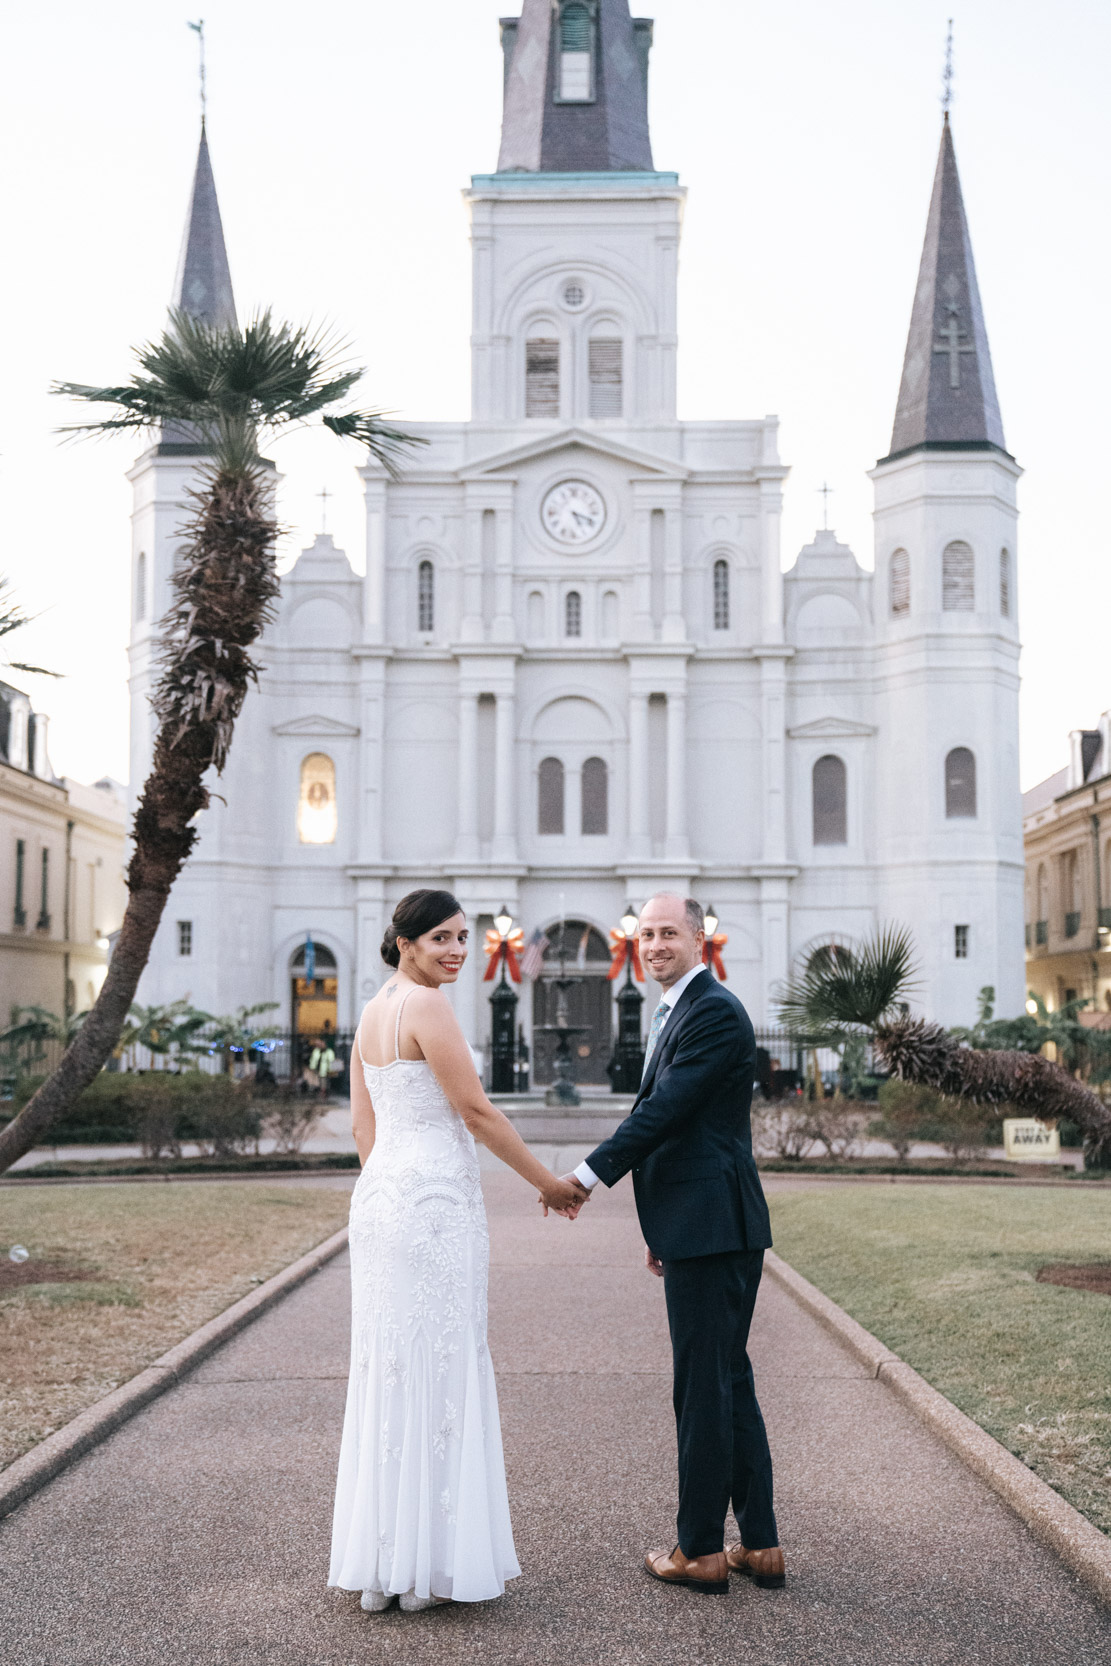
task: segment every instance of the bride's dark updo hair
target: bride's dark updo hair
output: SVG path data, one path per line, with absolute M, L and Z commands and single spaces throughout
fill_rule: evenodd
M 381 957 L 392 969 L 400 966 L 399 937 L 412 942 L 458 914 L 465 912 L 456 898 L 445 890 L 419 889 L 410 893 L 399 902 L 384 936 L 381 947 Z

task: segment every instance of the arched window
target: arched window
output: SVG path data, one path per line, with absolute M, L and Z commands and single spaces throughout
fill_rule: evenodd
M 904 616 L 910 613 L 910 560 L 908 550 L 900 548 L 893 553 L 890 564 L 890 611 L 893 616 Z
M 816 761 L 812 774 L 813 844 L 818 845 L 843 845 L 847 843 L 847 775 L 844 760 L 834 755 L 825 755 Z
M 1005 547 L 1000 550 L 1000 611 L 1002 616 L 1008 619 L 1011 615 L 1011 558 L 1009 550 Z
M 435 569 L 431 560 L 425 559 L 420 562 L 418 567 L 417 604 L 417 629 L 423 633 L 433 632 L 435 626 Z
M 944 611 L 973 611 L 975 599 L 973 550 L 966 542 L 957 540 L 947 545 L 943 553 L 942 602 Z
M 330 757 L 322 753 L 312 753 L 304 759 L 301 766 L 298 817 L 298 835 L 301 843 L 316 845 L 333 844 L 336 839 L 338 826 L 335 765 Z
M 949 752 L 945 761 L 945 784 L 946 816 L 950 819 L 977 817 L 977 803 L 976 762 L 973 754 L 968 748 L 958 747 Z
M 584 836 L 608 835 L 608 770 L 604 759 L 593 757 L 586 760 L 582 768 L 581 785 L 581 831 Z
M 590 416 L 595 419 L 620 418 L 623 413 L 623 343 L 620 339 L 600 338 L 590 339 L 588 364 Z
M 140 552 L 137 559 L 136 568 L 135 591 L 135 620 L 140 621 L 145 620 L 147 612 L 147 557 L 145 552 Z
M 714 561 L 713 574 L 713 624 L 715 630 L 727 630 L 730 626 L 730 581 L 729 562 L 722 557 Z
M 602 637 L 606 642 L 616 642 L 620 634 L 619 613 L 619 599 L 616 591 L 608 590 L 603 593 L 602 602 Z
M 560 70 L 560 100 L 566 102 L 590 102 L 593 96 L 592 75 L 593 28 L 590 6 L 580 3 L 570 3 L 563 6 L 560 24 L 561 63 Z
M 564 817 L 564 766 L 559 759 L 550 757 L 542 760 L 539 768 L 538 785 L 538 833 L 542 835 L 563 835 L 565 826 Z
M 525 417 L 558 418 L 560 411 L 560 342 L 555 338 L 533 338 L 526 343 L 526 384 Z
M 580 593 L 576 591 L 569 591 L 565 598 L 565 635 L 570 638 L 578 638 L 582 636 L 582 599 Z
M 527 604 L 527 621 L 528 639 L 532 642 L 537 642 L 543 639 L 545 632 L 545 608 L 543 592 L 533 591 L 529 593 Z

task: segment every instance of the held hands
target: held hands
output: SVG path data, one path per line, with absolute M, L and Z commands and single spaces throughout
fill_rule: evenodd
M 647 1269 L 657 1277 L 663 1277 L 663 1263 L 646 1245 L 645 1252 L 645 1264 Z
M 573 1175 L 558 1179 L 553 1176 L 539 1196 L 545 1218 L 551 1211 L 571 1221 L 575 1220 L 584 1204 L 590 1200 L 590 1192 Z

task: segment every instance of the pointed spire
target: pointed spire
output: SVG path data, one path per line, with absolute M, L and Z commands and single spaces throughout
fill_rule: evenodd
M 891 456 L 915 449 L 1006 448 L 949 119 L 946 111 L 890 449 Z
M 505 102 L 499 172 L 598 172 L 654 170 L 647 109 L 648 58 L 652 39 L 652 21 L 631 17 L 628 0 L 524 0 L 520 18 L 502 20 L 503 44 L 506 56 Z
M 236 327 L 237 319 L 229 267 L 204 122 L 202 118 L 201 136 L 192 192 L 172 304 L 196 318 L 215 325 Z

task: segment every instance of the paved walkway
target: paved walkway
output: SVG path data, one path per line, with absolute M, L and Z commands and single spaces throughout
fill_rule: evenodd
M 514 1525 L 524 1574 L 500 1603 L 414 1615 L 363 1616 L 355 1598 L 325 1589 L 331 1495 L 347 1369 L 347 1261 L 337 1261 L 0 1525 L 0 1634 L 6 1666 L 344 1666 L 368 1661 L 412 1666 L 560 1662 L 615 1666 L 1089 1666 L 1111 1660 L 1111 1615 L 1098 1608 L 1004 1506 L 774 1285 L 762 1289 L 753 1349 L 777 1467 L 779 1513 L 791 1578 L 785 1593 L 762 1593 L 738 1581 L 725 1599 L 654 1586 L 638 1568 L 645 1547 L 673 1542 L 674 1450 L 662 1288 L 643 1269 L 628 1183 L 593 1203 L 576 1226 L 540 1221 L 526 1189 L 505 1172 L 486 1175 L 494 1248 L 490 1340 L 499 1375 Z

